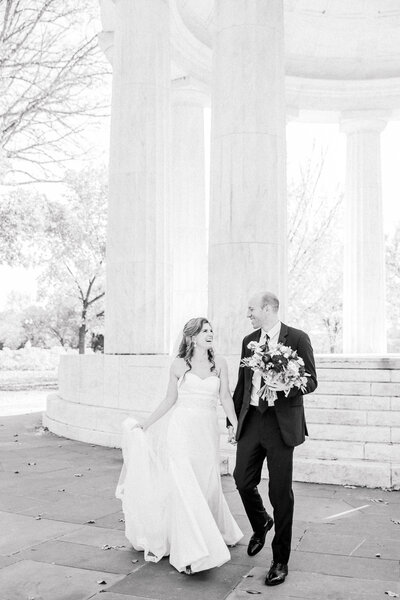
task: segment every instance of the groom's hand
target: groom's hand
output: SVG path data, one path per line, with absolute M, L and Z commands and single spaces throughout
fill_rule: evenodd
M 236 435 L 235 431 L 233 426 L 229 426 L 228 429 L 228 443 L 234 445 L 237 443 L 235 435 Z
M 268 388 L 273 391 L 277 392 L 282 391 L 287 391 L 287 386 L 286 386 L 282 383 L 268 383 Z

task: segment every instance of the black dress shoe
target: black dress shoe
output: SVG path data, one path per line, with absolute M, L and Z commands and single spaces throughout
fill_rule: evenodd
M 288 574 L 288 568 L 287 564 L 279 563 L 273 561 L 266 577 L 265 582 L 266 586 L 273 586 L 278 585 L 284 582 L 286 577 Z
M 263 547 L 265 543 L 265 539 L 268 532 L 272 527 L 274 523 L 273 519 L 269 516 L 262 532 L 260 533 L 254 533 L 250 539 L 247 550 L 248 556 L 253 556 L 257 554 Z

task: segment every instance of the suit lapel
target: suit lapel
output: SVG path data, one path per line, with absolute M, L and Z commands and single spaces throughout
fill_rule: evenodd
M 285 325 L 282 321 L 281 326 L 280 333 L 278 339 L 278 343 L 286 344 L 286 340 L 289 332 L 289 329 L 287 325 Z

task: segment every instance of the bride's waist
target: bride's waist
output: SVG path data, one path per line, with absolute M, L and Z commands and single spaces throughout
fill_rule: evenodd
M 195 398 L 193 395 L 187 396 L 180 396 L 177 401 L 175 405 L 177 408 L 190 409 L 213 410 L 215 411 L 217 406 L 217 402 L 215 398 L 205 397 L 207 396 L 201 395 Z

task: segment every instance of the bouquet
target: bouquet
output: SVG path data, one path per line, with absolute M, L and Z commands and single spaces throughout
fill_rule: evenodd
M 270 384 L 278 384 L 284 386 L 284 391 L 286 398 L 293 387 L 297 387 L 301 390 L 305 392 L 308 373 L 306 373 L 303 359 L 290 347 L 279 343 L 275 346 L 267 350 L 266 345 L 253 341 L 248 344 L 248 348 L 253 351 L 253 356 L 242 359 L 240 364 L 251 368 L 255 372 L 260 372 L 264 384 L 258 392 L 261 399 L 271 399 L 276 397 L 273 391 L 269 388 Z

